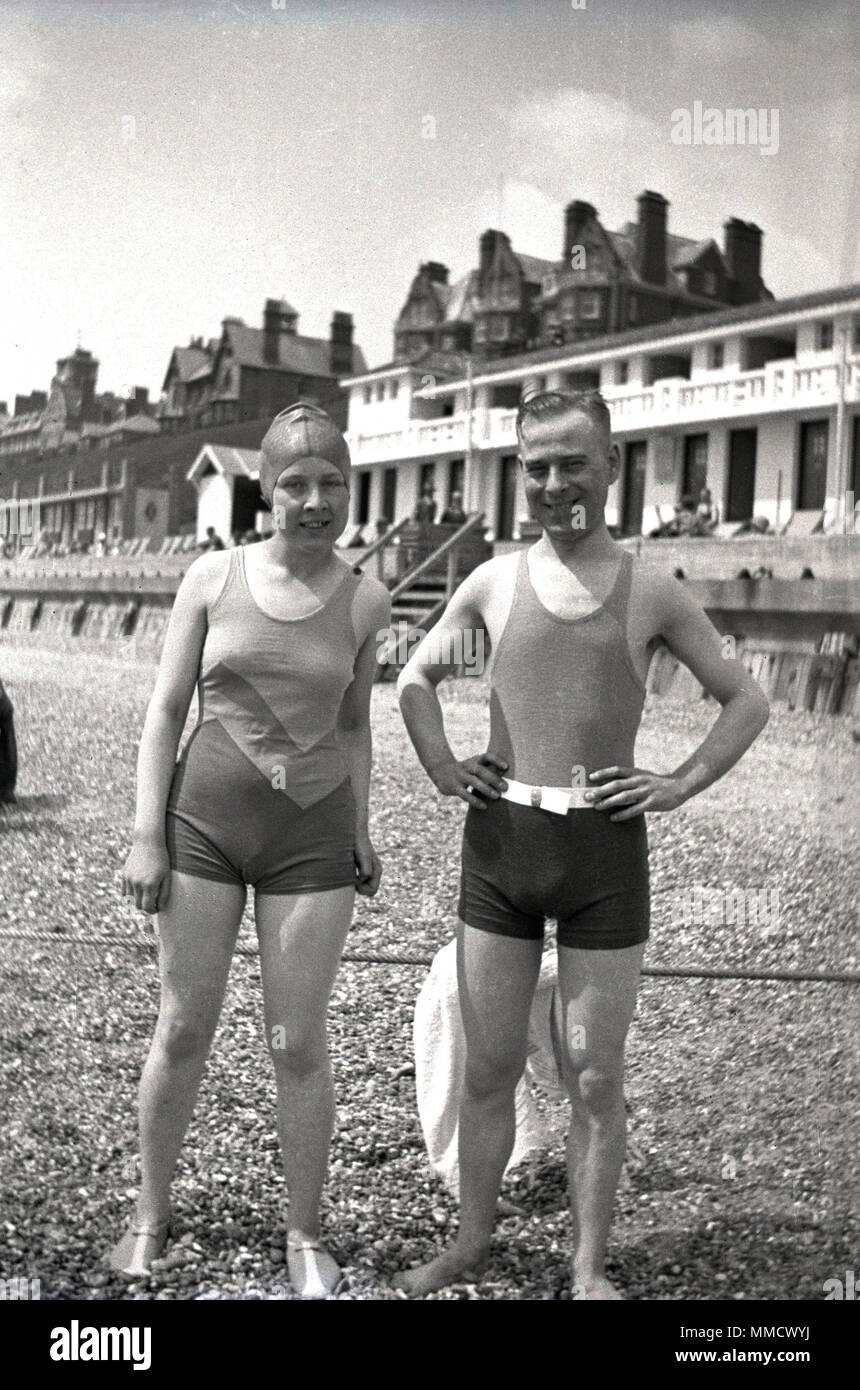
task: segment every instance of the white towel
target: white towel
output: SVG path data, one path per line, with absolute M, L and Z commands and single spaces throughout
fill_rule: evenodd
M 456 941 L 452 941 L 437 953 L 416 1001 L 413 1030 L 418 1110 L 430 1164 L 452 1193 L 458 1194 L 458 1110 L 464 1075 L 466 1048 L 457 988 L 456 965 Z M 561 1015 L 553 1006 L 557 996 L 557 960 L 554 948 L 544 955 L 530 1015 L 528 1059 L 515 1093 L 516 1119 L 516 1138 L 508 1168 L 516 1164 L 533 1151 L 556 1142 L 558 1135 L 539 1112 L 531 1088 L 532 1082 L 554 1098 L 567 1095 L 559 1073 L 558 1033 L 553 1020 Z

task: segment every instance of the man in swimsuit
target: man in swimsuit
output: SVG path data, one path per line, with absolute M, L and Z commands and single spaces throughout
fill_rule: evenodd
M 469 805 L 464 830 L 458 933 L 458 980 L 468 1059 L 459 1119 L 460 1225 L 454 1244 L 432 1262 L 396 1276 L 399 1286 L 419 1296 L 482 1269 L 487 1259 L 499 1190 L 514 1140 L 514 1092 L 525 1063 L 530 1008 L 540 965 L 545 917 L 558 921 L 558 976 L 564 1016 L 563 1067 L 572 1110 L 567 1155 L 573 1233 L 572 1276 L 575 1297 L 601 1301 L 622 1298 L 605 1276 L 605 1254 L 614 1197 L 625 1153 L 623 1058 L 649 926 L 648 856 L 644 812 L 672 811 L 735 765 L 767 721 L 767 700 L 738 660 L 724 660 L 718 631 L 679 581 L 644 570 L 609 536 L 603 516 L 608 490 L 619 474 L 619 449 L 611 440 L 608 408 L 598 393 L 534 395 L 520 407 L 517 424 L 527 501 L 544 534 L 533 547 L 480 564 L 455 593 L 430 642 L 421 643 L 399 677 L 402 714 L 421 762 L 440 794 L 458 796 Z M 673 772 L 657 773 L 634 766 L 634 749 L 651 655 L 664 642 L 723 709 L 702 745 Z M 460 761 L 448 745 L 436 687 L 451 668 L 438 655 L 459 650 L 455 633 L 483 630 L 493 652 L 489 749 Z

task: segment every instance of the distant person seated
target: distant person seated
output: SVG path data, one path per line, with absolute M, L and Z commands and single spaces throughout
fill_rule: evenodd
M 458 491 L 452 491 L 448 505 L 440 518 L 440 524 L 446 524 L 463 525 L 467 519 L 467 515 L 464 510 L 462 504 L 462 494 Z
M 436 519 L 437 505 L 435 499 L 435 488 L 432 482 L 427 482 L 424 487 L 415 507 L 414 518 L 417 522 L 428 525 L 432 524 Z
M 753 518 L 743 523 L 739 528 L 736 534 L 740 535 L 747 534 L 767 534 L 771 532 L 770 523 L 767 517 L 761 515 Z
M 0 805 L 16 805 L 15 789 L 18 769 L 18 761 L 13 714 L 13 705 L 0 680 Z
M 206 539 L 200 547 L 204 550 L 223 550 L 225 547 L 224 542 L 216 532 L 214 526 L 208 526 L 206 532 Z
M 700 493 L 695 515 L 699 534 L 709 534 L 717 526 L 719 519 L 719 513 L 713 502 L 710 489 L 705 486 Z

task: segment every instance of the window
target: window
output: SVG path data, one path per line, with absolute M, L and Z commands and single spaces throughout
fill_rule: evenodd
M 372 388 L 369 384 L 364 389 L 364 404 L 370 404 L 372 400 Z
M 391 379 L 389 386 L 389 393 L 391 398 L 393 399 L 397 398 L 399 389 L 399 382 L 395 379 Z
M 361 470 L 358 475 L 358 493 L 356 513 L 356 523 L 361 526 L 366 525 L 369 519 L 371 476 L 370 470 Z
M 580 293 L 580 301 L 579 308 L 581 320 L 598 320 L 601 316 L 601 295 L 597 292 Z
M 715 296 L 717 293 L 717 277 L 715 271 L 705 271 L 703 274 L 703 293 L 709 296 Z
M 625 359 L 616 363 L 616 368 L 615 381 L 617 385 L 627 385 L 629 377 L 629 362 Z
M 816 349 L 820 351 L 827 351 L 832 349 L 834 340 L 833 331 L 833 321 L 823 321 L 816 324 Z
M 639 320 L 639 309 L 638 298 L 634 295 L 630 295 L 628 302 L 628 322 L 635 325 Z
M 827 419 L 800 423 L 799 467 L 798 471 L 797 510 L 816 510 L 822 508 L 825 502 L 829 428 Z
M 860 318 L 854 320 L 853 325 L 853 352 L 860 352 Z
M 381 381 L 377 384 L 376 395 L 377 402 L 385 399 L 385 383 Z
M 724 343 L 714 343 L 709 345 L 708 358 L 708 364 L 710 369 L 721 369 L 724 365 Z
M 575 305 L 574 296 L 572 292 L 564 294 L 560 301 L 561 312 L 563 318 L 572 318 L 574 315 L 574 309 Z
M 492 341 L 504 341 L 508 335 L 508 320 L 504 317 L 498 317 L 491 320 L 491 337 Z

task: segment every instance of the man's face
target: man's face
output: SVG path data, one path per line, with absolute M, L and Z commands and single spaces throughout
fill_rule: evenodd
M 591 416 L 577 410 L 543 420 L 527 418 L 520 453 L 526 497 L 531 515 L 551 537 L 574 537 L 589 532 L 602 523 L 609 486 L 619 475 L 619 450 Z

